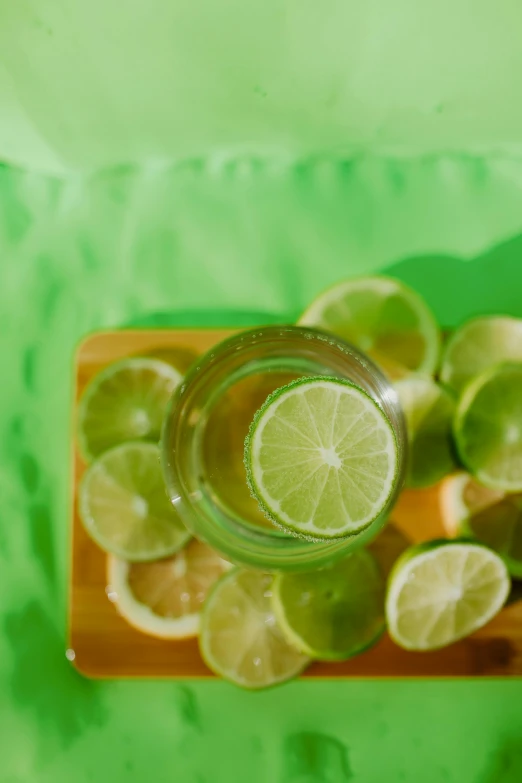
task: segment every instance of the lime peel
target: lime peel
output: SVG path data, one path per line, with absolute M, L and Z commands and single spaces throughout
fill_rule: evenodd
M 371 276 L 354 278 L 337 283 L 319 295 L 305 311 L 299 320 L 299 324 L 321 328 L 337 335 L 369 355 L 392 378 L 402 377 L 412 371 L 433 374 L 438 363 L 440 351 L 440 331 L 434 316 L 422 297 L 415 291 L 397 279 L 383 276 Z
M 433 650 L 443 647 L 469 635 L 487 623 L 500 611 L 508 596 L 510 588 L 510 579 L 504 562 L 498 555 L 483 545 L 467 541 L 452 541 L 440 540 L 410 547 L 399 559 L 390 574 L 386 599 L 386 617 L 390 636 L 401 647 L 412 650 Z
M 272 575 L 235 568 L 221 577 L 209 593 L 203 610 L 199 643 L 203 660 L 213 672 L 235 684 L 248 689 L 262 689 L 285 682 L 301 673 L 310 662 L 310 658 L 289 644 L 279 627 L 271 606 Z
M 80 483 L 78 505 L 80 518 L 87 533 L 104 550 L 122 559 L 134 562 L 148 561 L 171 555 L 183 547 L 189 539 L 190 535 L 166 495 L 161 470 L 158 446 L 138 441 L 122 444 L 104 453 L 85 472 Z
M 366 650 L 378 641 L 384 630 L 384 580 L 376 561 L 368 551 L 361 549 L 344 559 L 322 570 L 306 574 L 279 573 L 274 579 L 272 594 L 272 605 L 280 626 L 290 642 L 314 659 L 325 660 L 345 660 Z
M 440 378 L 442 382 L 460 393 L 471 379 L 490 367 L 502 361 L 522 361 L 522 319 L 505 316 L 484 316 L 467 321 L 451 335 L 444 349 L 441 365 Z
M 78 406 L 77 439 L 80 453 L 85 461 L 89 462 L 119 444 L 133 440 L 158 442 L 163 418 L 170 397 L 182 379 L 182 375 L 168 363 L 149 357 L 130 357 L 111 363 L 93 377 L 84 390 Z
M 230 565 L 206 545 L 193 538 L 186 546 L 172 557 L 156 561 L 132 564 L 109 555 L 107 565 L 108 595 L 121 616 L 133 627 L 142 632 L 159 638 L 170 639 L 187 638 L 198 634 L 200 626 L 200 613 L 206 595 L 219 576 L 229 569 Z
M 469 382 L 462 393 L 457 406 L 453 426 L 457 450 L 464 465 L 478 481 L 488 487 L 508 492 L 522 492 L 522 363 L 504 362 L 489 368 Z

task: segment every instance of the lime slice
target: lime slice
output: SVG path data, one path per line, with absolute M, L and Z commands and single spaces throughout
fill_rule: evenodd
M 444 529 L 449 536 L 454 537 L 461 535 L 462 523 L 471 516 L 493 506 L 505 497 L 505 492 L 486 487 L 477 482 L 470 474 L 464 471 L 460 471 L 447 477 L 440 485 L 439 494 L 440 507 Z
M 397 280 L 384 277 L 364 277 L 345 281 L 337 284 L 320 295 L 301 316 L 299 324 L 317 327 L 336 334 L 369 355 L 391 378 L 400 378 L 412 371 L 432 374 L 437 366 L 440 348 L 440 334 L 435 318 L 424 301 L 416 292 Z
M 468 542 L 433 541 L 415 546 L 406 551 L 397 562 L 390 576 L 386 600 L 386 616 L 390 635 L 399 646 L 412 650 L 434 650 L 452 643 L 470 634 L 484 625 L 501 609 L 507 598 L 510 588 L 510 579 L 504 562 L 498 555 L 482 545 Z
M 245 462 L 250 489 L 268 518 L 288 532 L 313 539 L 329 539 L 353 535 L 368 527 L 384 511 L 397 479 L 398 469 L 397 445 L 392 427 L 384 413 L 366 393 L 349 382 L 333 378 L 314 377 L 297 380 L 275 391 L 256 414 L 245 443 Z
M 454 430 L 457 448 L 462 462 L 480 483 L 495 489 L 511 492 L 522 491 L 522 364 L 506 363 L 489 369 L 471 381 L 463 392 L 458 404 L 454 424 Z
M 198 635 L 200 625 L 200 611 L 210 588 L 223 573 L 230 568 L 229 564 L 205 544 L 193 539 L 187 546 L 172 557 L 146 563 L 129 563 L 112 556 L 108 558 L 108 579 L 107 594 L 123 618 L 132 626 L 143 633 L 164 639 L 185 638 Z
M 406 482 L 409 487 L 427 487 L 437 482 L 454 468 L 452 433 L 452 423 L 455 406 L 454 398 L 442 387 L 427 377 L 413 375 L 396 383 L 395 387 L 405 415 L 409 446 L 408 468 Z
M 281 573 L 274 578 L 272 603 L 276 617 L 289 642 L 313 658 L 324 660 L 343 660 L 362 652 L 376 642 L 384 630 L 384 580 L 375 559 L 366 550 L 360 550 L 329 567 L 312 573 Z
M 309 664 L 309 659 L 287 642 L 279 627 L 271 606 L 272 576 L 258 572 L 234 569 L 219 580 L 208 597 L 202 615 L 200 638 L 200 649 L 205 662 L 212 671 L 236 684 L 249 689 L 258 689 L 284 682 L 298 675 Z
M 173 554 L 185 545 L 190 536 L 166 495 L 160 464 L 159 448 L 153 444 L 131 442 L 117 447 L 105 453 L 88 468 L 81 481 L 79 492 L 79 513 L 86 531 L 101 548 L 123 559 L 133 562 L 153 560 Z
M 491 316 L 474 319 L 466 323 L 453 334 L 444 349 L 440 376 L 441 381 L 460 393 L 468 382 L 474 377 L 495 364 L 509 360 L 522 361 L 522 320 L 510 317 Z
M 151 358 L 130 358 L 111 364 L 94 377 L 88 385 L 80 401 L 78 411 L 78 444 L 84 460 L 90 461 L 112 447 L 131 440 L 159 441 L 162 422 L 170 397 L 182 378 L 179 372 L 167 363 Z
M 482 486 L 467 473 L 461 472 L 447 478 L 440 486 L 440 503 L 444 526 L 449 535 L 475 538 L 495 551 L 504 559 L 511 575 L 522 579 L 522 493 L 508 494 Z

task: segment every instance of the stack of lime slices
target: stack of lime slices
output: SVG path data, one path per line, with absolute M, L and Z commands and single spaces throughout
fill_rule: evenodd
M 80 518 L 87 533 L 108 556 L 108 579 L 107 594 L 123 618 L 141 632 L 166 639 L 184 638 L 198 634 L 201 607 L 209 589 L 229 565 L 205 545 L 192 539 L 166 494 L 161 469 L 158 442 L 163 419 L 172 394 L 181 380 L 180 367 L 186 367 L 192 355 L 186 351 L 160 349 L 152 355 L 123 359 L 111 364 L 95 375 L 86 388 L 80 401 L 78 420 L 78 444 L 84 460 L 89 464 L 80 483 L 78 505 Z
M 388 524 L 373 542 L 317 572 L 266 574 L 233 568 L 204 544 L 191 538 L 164 493 L 157 443 L 167 403 L 181 378 L 179 359 L 163 349 L 152 356 L 123 360 L 103 370 L 88 386 L 80 403 L 78 440 L 87 468 L 80 487 L 79 512 L 86 530 L 108 555 L 108 594 L 122 617 L 138 630 L 166 640 L 198 635 L 202 657 L 214 672 L 245 688 L 258 689 L 284 682 L 301 673 L 312 660 L 341 661 L 362 653 L 378 642 L 386 628 L 394 642 L 407 650 L 434 650 L 455 642 L 483 626 L 503 607 L 510 589 L 510 575 L 522 577 L 522 321 L 505 317 L 476 318 L 455 332 L 444 349 L 439 375 L 440 332 L 433 315 L 420 296 L 399 281 L 377 276 L 342 282 L 317 298 L 299 322 L 334 333 L 368 354 L 394 382 L 405 415 L 410 450 L 406 485 L 425 488 L 443 479 L 439 494 L 447 534 L 455 540 L 438 540 L 412 545 L 398 529 Z M 394 428 L 377 402 L 352 382 L 318 375 L 293 381 L 270 395 L 255 416 L 245 443 L 244 457 L 249 488 L 270 523 L 291 535 L 326 545 L 380 528 L 399 489 L 400 459 Z M 452 473 L 459 462 L 468 472 Z
M 402 541 L 395 553 L 401 552 L 388 577 L 385 613 L 390 634 L 399 645 L 414 650 L 436 649 L 459 640 L 488 622 L 502 608 L 510 588 L 509 572 L 519 574 L 518 497 L 505 492 L 522 492 L 522 366 L 512 360 L 522 358 L 521 321 L 505 318 L 479 319 L 456 334 L 446 346 L 440 380 L 435 379 L 439 352 L 439 331 L 423 300 L 399 282 L 379 277 L 345 282 L 322 294 L 299 321 L 335 333 L 369 354 L 392 379 L 405 414 L 410 450 L 406 484 L 413 487 L 431 486 L 452 472 L 460 459 L 481 483 L 490 487 L 495 533 L 480 515 L 468 514 L 458 523 L 458 534 L 477 539 L 452 542 L 436 541 L 413 547 Z M 249 487 L 268 519 L 292 535 L 323 541 L 358 534 L 385 512 L 398 469 L 393 434 L 382 411 L 375 412 L 364 393 L 336 379 L 315 377 L 296 381 L 272 393 L 255 417 L 244 448 Z M 337 659 L 357 653 L 378 639 L 378 591 L 372 593 L 369 571 L 353 580 L 349 569 L 370 565 L 361 552 L 321 572 L 303 575 L 280 575 L 273 581 L 273 611 L 288 641 L 314 658 Z M 344 585 L 367 620 L 363 629 L 348 603 Z M 345 586 L 364 585 L 358 592 Z M 499 358 L 512 362 L 494 366 Z
M 312 659 L 331 661 L 347 659 L 372 646 L 384 632 L 384 581 L 376 562 L 369 552 L 362 550 L 323 570 L 302 574 L 281 573 L 275 576 L 237 569 L 221 578 L 208 598 L 203 612 L 200 645 L 203 658 L 213 671 L 244 687 L 259 688 L 285 681 L 304 669 Z
M 107 366 L 91 379 L 81 397 L 78 410 L 77 439 L 84 460 L 90 463 L 82 479 L 79 491 L 79 513 L 86 531 L 103 550 L 130 562 L 148 561 L 172 555 L 186 544 L 190 536 L 166 496 L 160 465 L 158 443 L 162 423 L 169 400 L 182 377 L 172 364 L 147 356 L 123 359 Z

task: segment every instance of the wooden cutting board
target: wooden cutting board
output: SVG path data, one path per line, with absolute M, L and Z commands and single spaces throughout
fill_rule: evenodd
M 77 514 L 77 487 L 85 468 L 74 441 L 72 446 L 71 555 L 69 614 L 69 657 L 80 672 L 90 677 L 110 678 L 121 677 L 158 677 L 191 678 L 213 677 L 199 655 L 197 640 L 167 641 L 147 636 L 133 629 L 119 615 L 107 596 L 106 556 L 85 533 Z M 517 676 L 522 674 L 522 600 L 510 604 L 487 626 L 470 637 L 437 652 L 421 653 L 408 652 L 397 647 L 386 634 L 372 649 L 348 661 L 333 664 L 315 663 L 302 676 L 308 678 Z M 86 383 L 104 366 L 123 357 L 171 348 L 200 353 L 234 333 L 234 329 L 149 329 L 102 332 L 88 336 L 79 347 L 75 359 L 75 409 Z M 427 490 L 404 491 L 392 514 L 393 524 L 413 542 L 442 537 L 443 533 L 438 504 L 438 487 Z

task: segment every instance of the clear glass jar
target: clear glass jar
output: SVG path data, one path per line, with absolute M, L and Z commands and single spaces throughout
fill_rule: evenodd
M 381 371 L 365 356 L 351 346 L 331 335 L 307 328 L 270 326 L 236 334 L 213 348 L 194 365 L 174 395 L 164 424 L 161 444 L 162 464 L 168 494 L 185 524 L 192 532 L 234 563 L 269 571 L 286 570 L 311 570 L 321 567 L 371 539 L 383 525 L 402 485 L 404 473 L 406 441 L 403 417 L 396 393 Z M 398 442 L 399 470 L 387 507 L 370 528 L 357 535 L 332 542 L 311 542 L 288 535 L 276 529 L 262 515 L 255 500 L 249 496 L 243 462 L 243 445 L 251 420 L 270 392 L 297 377 L 327 375 L 351 380 L 364 390 L 379 404 L 393 426 Z

